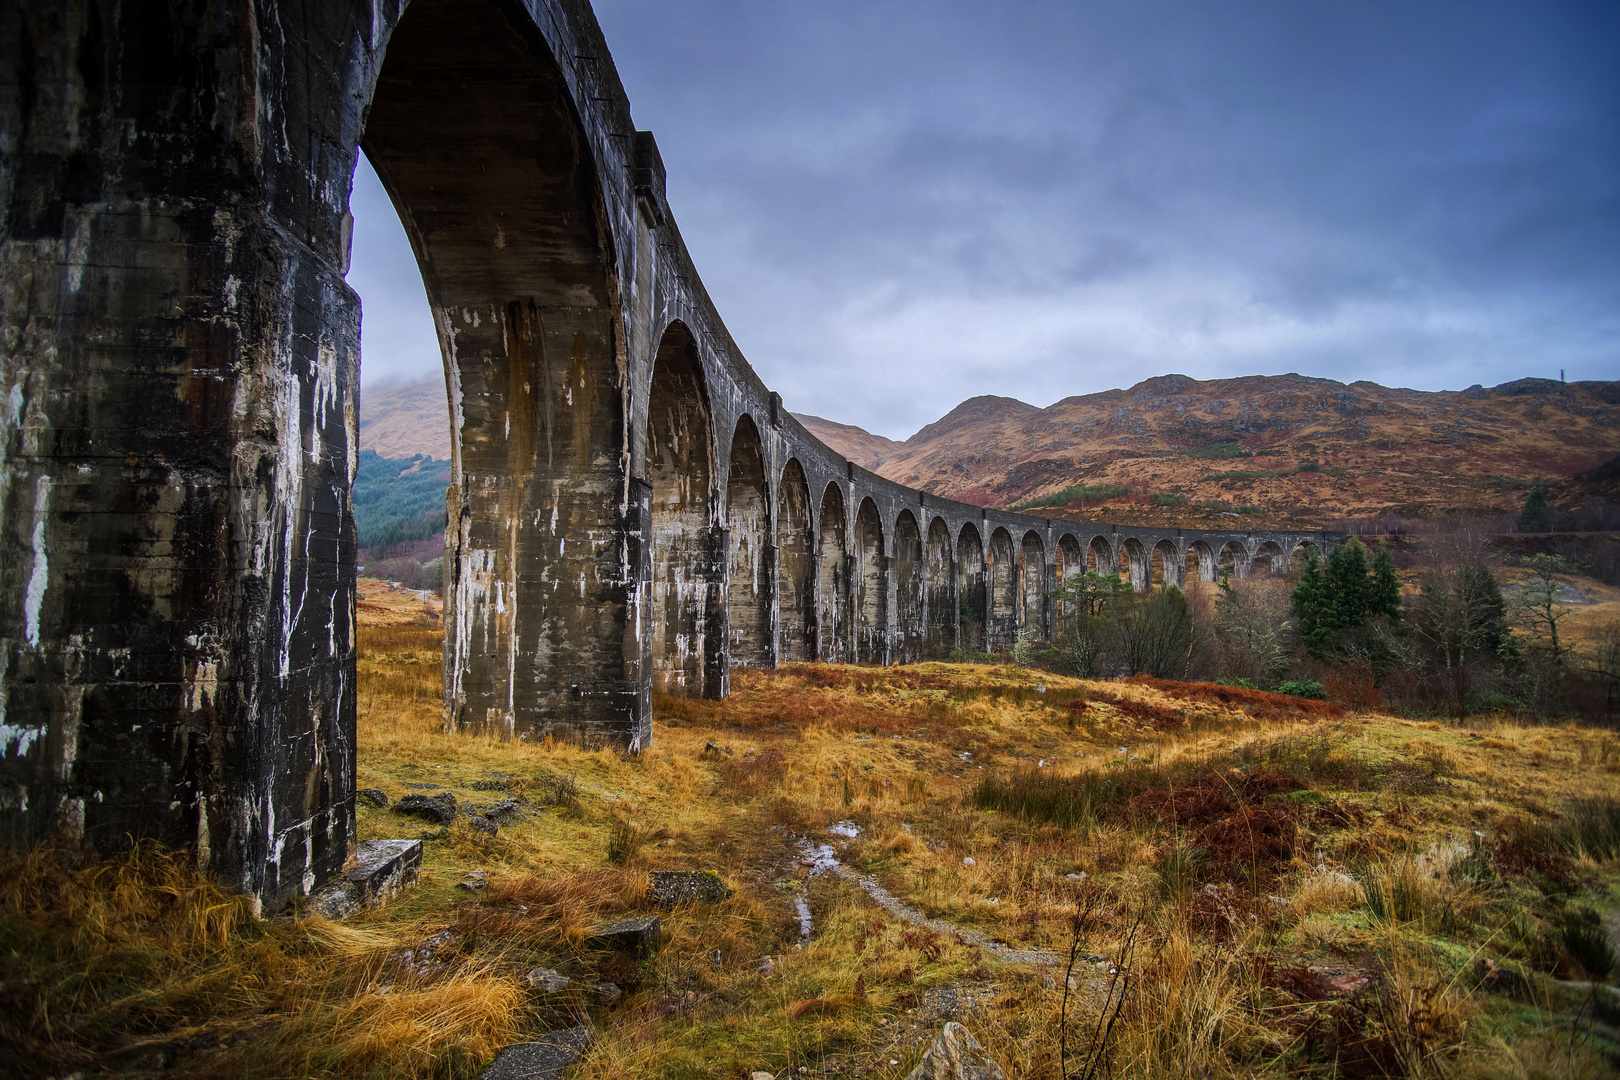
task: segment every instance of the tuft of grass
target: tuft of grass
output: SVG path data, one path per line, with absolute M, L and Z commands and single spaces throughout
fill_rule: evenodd
M 1558 842 L 1569 854 L 1602 862 L 1620 857 L 1620 799 L 1612 795 L 1574 800 L 1566 805 L 1563 818 L 1553 827 Z

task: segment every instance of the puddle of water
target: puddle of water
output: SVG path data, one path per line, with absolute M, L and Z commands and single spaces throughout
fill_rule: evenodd
M 807 901 L 802 897 L 797 897 L 795 901 L 795 907 L 800 926 L 801 941 L 808 942 L 811 936 L 813 927 L 811 913 Z
M 827 828 L 829 834 L 852 839 L 857 838 L 861 831 L 860 827 L 852 821 L 845 820 L 837 822 Z

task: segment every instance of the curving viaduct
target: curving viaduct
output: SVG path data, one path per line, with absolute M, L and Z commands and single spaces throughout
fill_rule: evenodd
M 552 732 L 645 747 L 653 693 L 725 695 L 730 669 L 811 658 L 884 663 L 919 659 L 938 647 L 998 647 L 1052 629 L 1054 584 L 1086 567 L 1127 572 L 1136 586 L 1261 561 L 1283 569 L 1298 545 L 1329 536 L 1088 527 L 939 500 L 858 469 L 807 434 L 747 365 L 706 294 L 665 201 L 663 165 L 651 133 L 637 130 L 593 12 L 582 0 L 342 0 L 303 5 L 262 0 L 23 0 L 0 7 L 0 545 L 0 836 L 14 850 L 45 839 L 104 852 L 143 836 L 192 851 L 205 871 L 275 908 L 343 866 L 353 842 L 355 761 L 354 534 L 349 490 L 356 456 L 360 302 L 345 282 L 351 224 L 347 203 L 357 152 L 367 153 L 392 196 L 419 259 L 442 346 L 454 446 L 449 508 L 444 702 L 451 727 L 521 738 Z

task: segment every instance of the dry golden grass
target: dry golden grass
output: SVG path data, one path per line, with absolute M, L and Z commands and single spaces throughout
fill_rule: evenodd
M 1616 862 L 1581 848 L 1543 854 L 1574 806 L 1615 793 L 1616 739 L 1605 732 L 1510 723 L 1458 728 L 1375 715 L 1256 720 L 1165 686 L 1086 683 L 1013 667 L 926 664 L 894 669 L 799 664 L 774 672 L 737 672 L 727 702 L 658 699 L 652 747 L 636 758 L 549 740 L 509 742 L 443 732 L 439 697 L 440 629 L 415 597 L 378 593 L 361 612 L 359 783 L 397 798 L 426 783 L 472 805 L 516 797 L 524 813 L 492 839 L 461 825 L 426 845 L 423 883 L 385 907 L 336 925 L 316 919 L 266 923 L 159 852 L 85 869 L 64 868 L 48 850 L 4 868 L 0 888 L 7 961 L 0 988 L 0 1035 L 44 1072 L 158 1061 L 178 1076 L 471 1076 L 498 1046 L 590 1015 L 598 1038 L 575 1075 L 594 1078 L 695 1077 L 813 1067 L 822 1074 L 903 1077 L 937 1029 L 936 996 L 946 990 L 969 1002 L 963 1019 L 1015 1078 L 1056 1076 L 1092 1063 L 1118 1077 L 1535 1075 L 1530 1048 L 1569 1020 L 1563 998 L 1513 999 L 1478 991 L 1472 965 L 1483 955 L 1557 976 L 1570 970 L 1556 920 L 1567 905 L 1615 906 Z M 972 944 L 901 921 L 835 874 L 809 877 L 799 839 L 842 845 L 838 856 L 917 910 L 1022 949 L 1078 950 L 1127 962 L 1110 998 L 1108 972 L 1083 959 L 1071 972 L 1004 964 Z M 648 870 L 715 868 L 737 892 L 726 904 L 664 912 L 660 950 L 644 962 L 591 950 L 585 938 L 598 920 L 645 910 Z M 980 784 L 1022 774 L 1099 793 L 1083 823 L 977 808 Z M 1106 705 L 1070 707 L 1087 693 L 1189 714 L 1167 731 Z M 1587 1075 L 1615 1049 L 1598 1030 L 1545 1075 Z M 360 838 L 417 836 L 424 823 L 363 805 Z M 521 977 L 540 964 L 563 971 L 581 988 L 543 999 Z M 489 871 L 489 888 L 473 894 L 454 887 L 474 867 Z M 613 981 L 625 994 L 611 1009 L 596 1003 L 595 983 Z M 816 933 L 801 943 L 794 903 L 810 908 Z M 861 828 L 853 841 L 826 832 L 842 820 Z

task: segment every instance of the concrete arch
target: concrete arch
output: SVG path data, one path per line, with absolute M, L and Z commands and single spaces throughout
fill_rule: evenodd
M 613 237 L 602 227 L 605 206 L 600 176 L 578 149 L 584 137 L 561 71 L 495 3 L 431 0 L 410 6 L 390 35 L 359 140 L 407 228 L 431 306 L 446 369 L 452 445 L 452 480 L 445 548 L 445 703 L 452 728 L 533 737 L 551 730 L 560 706 L 615 728 L 629 721 L 606 700 L 576 701 L 571 688 L 616 676 L 621 665 L 603 658 L 628 618 L 626 597 L 603 586 L 595 568 L 609 557 L 623 482 L 617 464 L 626 421 L 615 345 Z M 506 245 L 493 247 L 484 222 L 501 220 Z
M 839 484 L 832 482 L 825 488 L 819 513 L 817 654 L 820 659 L 830 662 L 842 662 L 851 657 L 853 632 L 850 600 L 853 560 L 848 554 L 847 534 L 848 530 L 843 492 Z
M 726 613 L 729 660 L 731 667 L 769 667 L 775 664 L 771 616 L 775 605 L 772 583 L 776 553 L 771 538 L 769 481 L 762 442 L 752 418 L 745 414 L 738 419 L 732 438 L 727 482 L 726 525 L 729 558 Z
M 1012 647 L 1016 640 L 1019 602 L 1017 555 L 1011 535 L 1005 527 L 998 527 L 992 531 L 987 554 L 988 570 L 987 586 L 988 610 L 987 627 L 988 649 L 992 651 Z
M 1276 541 L 1267 540 L 1257 542 L 1254 547 L 1251 559 L 1251 574 L 1261 576 L 1279 576 L 1286 572 L 1287 558 L 1281 546 Z
M 1154 545 L 1151 555 L 1151 581 L 1156 586 L 1174 585 L 1180 587 L 1184 585 L 1184 562 L 1176 543 L 1169 539 L 1162 539 Z
M 1187 569 L 1196 574 L 1197 579 L 1206 582 L 1215 582 L 1218 578 L 1218 561 L 1215 553 L 1204 540 L 1195 540 L 1187 549 L 1186 561 Z
M 1068 586 L 1084 575 L 1087 569 L 1085 555 L 1078 540 L 1073 534 L 1065 533 L 1059 538 L 1055 554 L 1056 582 L 1057 586 Z M 1059 601 L 1056 606 L 1056 615 L 1067 616 L 1074 614 L 1072 602 Z
M 1119 572 L 1116 562 L 1114 548 L 1105 536 L 1094 536 L 1087 545 L 1088 563 L 1090 570 L 1104 576 L 1116 576 Z
M 985 548 L 978 528 L 972 522 L 963 525 L 958 537 L 957 544 L 960 638 L 963 648 L 980 652 L 986 651 L 989 646 L 988 625 L 989 621 L 988 586 Z
M 1301 571 L 1310 555 L 1314 553 L 1320 563 L 1325 557 L 1320 545 L 1310 540 L 1302 540 L 1293 544 L 1286 554 L 1286 572 L 1291 575 Z
M 955 645 L 959 624 L 956 596 L 956 584 L 952 554 L 952 545 L 949 526 L 942 517 L 935 516 L 929 525 L 925 550 L 926 585 L 925 592 L 927 622 L 925 656 L 940 656 Z
M 716 616 L 723 615 L 721 583 L 718 573 L 723 535 L 712 526 L 714 466 L 710 455 L 713 441 L 708 397 L 696 344 L 687 328 L 677 321 L 666 330 L 656 353 L 649 395 L 645 458 L 647 479 L 651 489 L 652 574 L 649 588 L 654 691 L 680 696 L 722 696 L 725 690 L 724 673 L 715 671 L 722 658 Z
M 910 663 L 924 659 L 926 638 L 925 592 L 924 586 L 925 562 L 922 538 L 915 517 L 909 509 L 902 509 L 896 519 L 893 534 L 892 576 L 894 585 L 894 622 L 896 638 L 892 643 L 892 656 L 897 662 Z
M 1250 554 L 1248 548 L 1242 541 L 1233 539 L 1226 542 L 1222 547 L 1218 555 L 1219 565 L 1219 575 L 1222 579 L 1237 580 L 1248 578 L 1250 569 Z
M 1151 570 L 1149 553 L 1140 540 L 1133 536 L 1126 539 L 1121 546 L 1121 562 L 1130 582 L 1132 589 L 1137 592 L 1147 592 L 1151 582 Z
M 856 632 L 855 658 L 857 662 L 887 664 L 889 654 L 888 629 L 888 577 L 885 553 L 885 537 L 881 518 L 872 499 L 866 497 L 861 503 L 855 520 L 854 541 L 855 572 L 852 579 Z
M 816 655 L 816 599 L 815 536 L 811 513 L 809 489 L 802 466 L 796 458 L 790 458 L 783 468 L 777 491 L 777 559 L 779 654 L 783 662 L 811 661 Z
M 1044 540 L 1038 531 L 1032 529 L 1025 532 L 1018 551 L 1019 600 L 1018 627 L 1043 640 L 1047 635 L 1046 615 L 1048 584 Z

